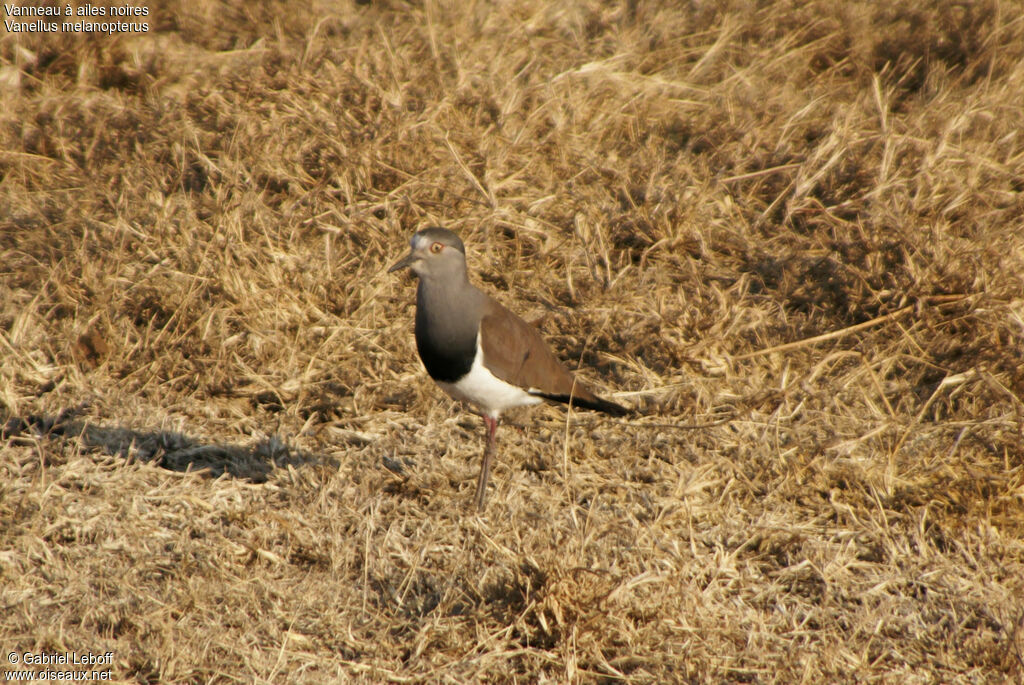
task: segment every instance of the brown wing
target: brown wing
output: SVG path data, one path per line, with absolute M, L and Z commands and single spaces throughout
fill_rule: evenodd
M 627 410 L 619 405 L 599 398 L 573 376 L 553 354 L 537 330 L 498 302 L 487 296 L 480 328 L 481 344 L 485 363 L 494 375 L 507 382 L 531 391 L 545 398 L 566 403 L 571 401 L 573 405 L 617 415 L 625 414 Z

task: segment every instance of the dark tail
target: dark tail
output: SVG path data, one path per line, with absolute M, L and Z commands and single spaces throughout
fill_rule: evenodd
M 549 400 L 569 404 L 574 407 L 598 411 L 614 416 L 619 417 L 629 414 L 632 411 L 623 406 L 600 398 L 595 395 L 592 399 L 587 399 L 577 396 L 572 396 L 570 401 L 570 395 L 534 392 L 530 393 Z

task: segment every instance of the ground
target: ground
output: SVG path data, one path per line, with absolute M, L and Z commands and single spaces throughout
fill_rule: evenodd
M 5 654 L 111 654 L 110 677 L 127 682 L 489 682 L 1004 683 L 1024 679 L 1024 143 L 1024 24 L 1012 0 L 955 3 L 741 2 L 232 2 L 148 3 L 145 33 L 0 34 L 0 646 Z M 441 393 L 421 369 L 412 335 L 415 281 L 386 271 L 416 229 L 437 223 L 457 231 L 466 243 L 473 280 L 540 329 L 558 356 L 603 395 L 636 411 L 622 420 L 548 406 L 516 412 L 504 423 L 486 511 L 470 507 L 484 439 L 482 420 Z

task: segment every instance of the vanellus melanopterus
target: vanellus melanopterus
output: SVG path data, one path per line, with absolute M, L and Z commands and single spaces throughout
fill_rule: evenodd
M 498 302 L 471 284 L 468 278 L 464 244 L 455 233 L 441 227 L 430 227 L 412 235 L 410 252 L 389 269 L 389 273 L 408 267 L 418 276 L 415 322 L 415 338 L 419 355 L 429 375 L 452 397 L 475 406 L 483 415 L 488 434 L 475 496 L 476 507 L 482 510 L 495 446 L 495 434 L 499 418 L 504 411 L 549 400 L 619 416 L 629 411 L 623 406 L 600 398 L 576 379 L 551 352 L 536 329 Z

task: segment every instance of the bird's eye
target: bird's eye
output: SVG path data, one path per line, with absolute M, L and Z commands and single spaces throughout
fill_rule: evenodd
M 430 252 L 434 254 L 440 253 L 443 249 L 443 244 L 439 242 L 434 242 L 430 247 Z

